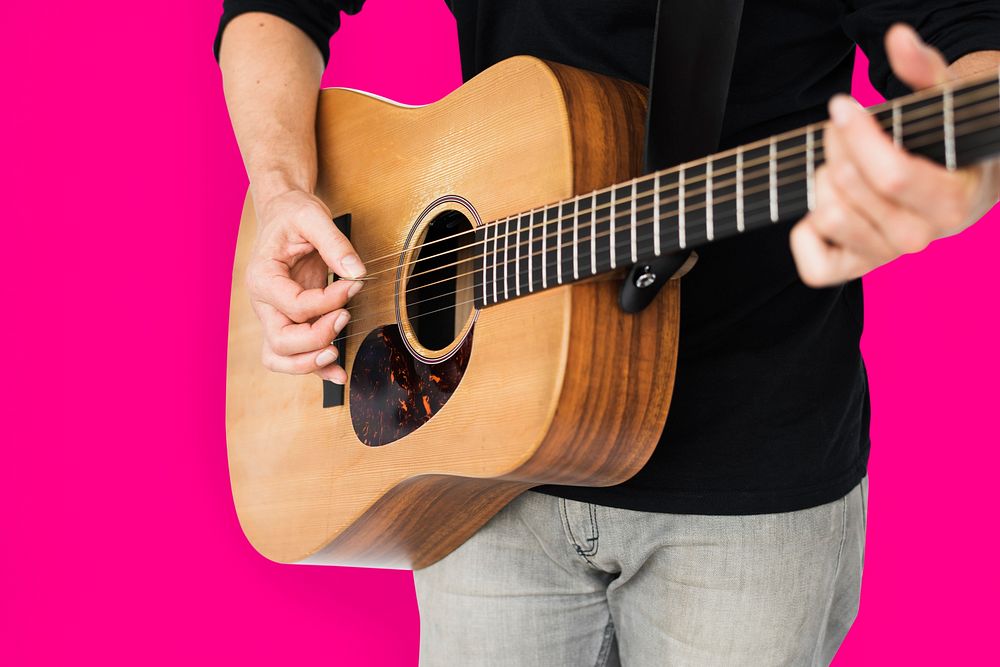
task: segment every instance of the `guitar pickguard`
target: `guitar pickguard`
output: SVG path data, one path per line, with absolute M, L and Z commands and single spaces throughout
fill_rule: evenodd
M 360 345 L 352 370 L 350 385 L 350 410 L 353 427 L 359 439 L 368 446 L 379 446 L 391 443 L 414 431 L 432 418 L 446 403 L 461 381 L 471 354 L 473 331 L 469 331 L 465 340 L 452 356 L 438 363 L 429 364 L 414 358 L 404 342 L 397 325 L 387 325 L 371 332 Z

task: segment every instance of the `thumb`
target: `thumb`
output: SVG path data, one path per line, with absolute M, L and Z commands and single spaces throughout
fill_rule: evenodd
M 914 90 L 918 90 L 943 83 L 949 79 L 948 66 L 942 55 L 935 49 L 925 44 L 916 31 L 906 24 L 899 23 L 892 26 L 887 33 L 885 41 L 887 55 L 893 71 L 900 80 Z

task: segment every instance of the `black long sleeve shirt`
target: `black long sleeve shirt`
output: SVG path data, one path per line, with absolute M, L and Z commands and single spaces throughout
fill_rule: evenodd
M 542 487 L 540 491 L 574 499 L 637 510 L 705 514 L 744 514 L 790 511 L 833 501 L 848 492 L 865 475 L 869 449 L 869 399 L 865 369 L 859 350 L 863 313 L 861 280 L 825 289 L 809 289 L 797 278 L 785 228 L 778 227 L 700 248 L 698 265 L 683 279 L 680 348 L 675 389 L 665 431 L 651 460 L 633 479 L 609 488 Z M 883 46 L 884 33 L 893 22 L 910 23 L 951 62 L 969 52 L 1000 48 L 1000 1 L 853 0 L 745 0 L 722 137 L 723 149 L 824 118 L 827 99 L 850 88 L 855 43 L 869 56 L 871 81 L 888 97 L 907 92 L 890 72 Z M 648 83 L 657 0 L 453 0 L 448 3 L 456 19 L 464 79 L 508 57 L 528 54 L 644 84 Z M 329 59 L 328 39 L 338 29 L 340 12 L 359 12 L 364 0 L 226 0 L 215 49 L 227 22 L 243 11 L 274 13 L 300 27 Z

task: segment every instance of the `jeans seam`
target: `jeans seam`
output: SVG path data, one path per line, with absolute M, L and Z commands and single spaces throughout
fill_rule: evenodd
M 846 494 L 842 500 L 842 534 L 841 541 L 838 552 L 835 574 L 840 572 L 842 561 L 843 552 L 846 542 L 847 535 L 848 511 L 848 498 L 850 494 Z
M 566 509 L 566 500 L 559 497 L 558 502 L 560 516 L 566 536 L 569 540 L 570 544 L 575 547 L 577 546 L 575 540 L 572 530 L 569 524 L 568 515 Z
M 595 667 L 605 667 L 608 663 L 611 653 L 611 649 L 614 643 L 615 629 L 613 621 L 613 617 L 609 615 L 609 619 L 604 631 L 603 637 L 595 664 Z
M 591 524 L 592 534 L 586 541 L 591 542 L 591 548 L 584 549 L 578 545 L 581 556 L 591 556 L 595 555 L 598 549 L 600 533 L 596 518 L 596 509 L 594 504 L 588 502 L 588 511 Z
M 861 497 L 862 515 L 863 529 L 867 531 L 867 507 L 868 503 L 867 492 L 867 474 L 860 483 L 861 489 L 860 495 Z
M 861 506 L 862 512 L 861 516 L 862 524 L 862 535 L 863 545 L 866 538 L 867 534 L 867 508 L 868 502 L 867 479 L 867 474 L 862 480 L 859 486 Z M 861 556 L 861 568 L 864 569 L 865 551 L 864 545 L 863 546 Z
M 847 535 L 848 500 L 850 493 L 841 498 L 842 514 L 842 524 L 841 529 L 842 533 L 833 576 L 833 584 L 826 605 L 825 619 L 824 624 L 828 624 L 833 601 L 836 595 L 836 583 L 838 579 L 842 563 L 842 558 Z M 821 664 L 820 659 L 822 652 L 823 642 L 825 638 L 825 631 L 818 634 L 811 664 L 817 666 Z
M 581 550 L 569 520 L 567 507 L 568 501 L 560 497 L 559 502 L 559 508 L 564 530 L 569 542 L 578 555 Z
M 559 498 L 559 510 L 565 532 L 570 544 L 576 553 L 587 562 L 591 566 L 597 568 L 596 564 L 588 557 L 595 554 L 598 548 L 599 530 L 597 526 L 593 504 L 587 503 L 590 515 L 591 523 L 594 533 L 594 537 L 590 540 L 593 544 L 593 548 L 589 549 L 585 549 L 578 543 L 578 539 L 572 529 L 568 516 L 567 508 L 568 500 Z

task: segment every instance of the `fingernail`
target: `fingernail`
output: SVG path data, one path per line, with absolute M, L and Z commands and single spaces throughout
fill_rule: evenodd
M 336 319 L 334 325 L 335 331 L 340 332 L 346 325 L 350 318 L 350 314 L 344 310 Z
M 853 114 L 857 108 L 857 104 L 848 96 L 839 94 L 834 96 L 831 100 L 829 106 L 829 110 L 831 119 L 836 126 L 843 126 L 849 123 Z
M 328 348 L 317 355 L 315 362 L 320 367 L 328 365 L 337 359 L 337 355 L 335 348 Z
M 343 268 L 349 275 L 349 277 L 361 277 L 364 273 L 364 267 L 357 255 L 353 254 L 350 254 L 342 258 L 341 263 Z
M 361 290 L 363 286 L 363 282 L 359 281 L 355 281 L 348 289 L 348 298 L 352 298 Z

